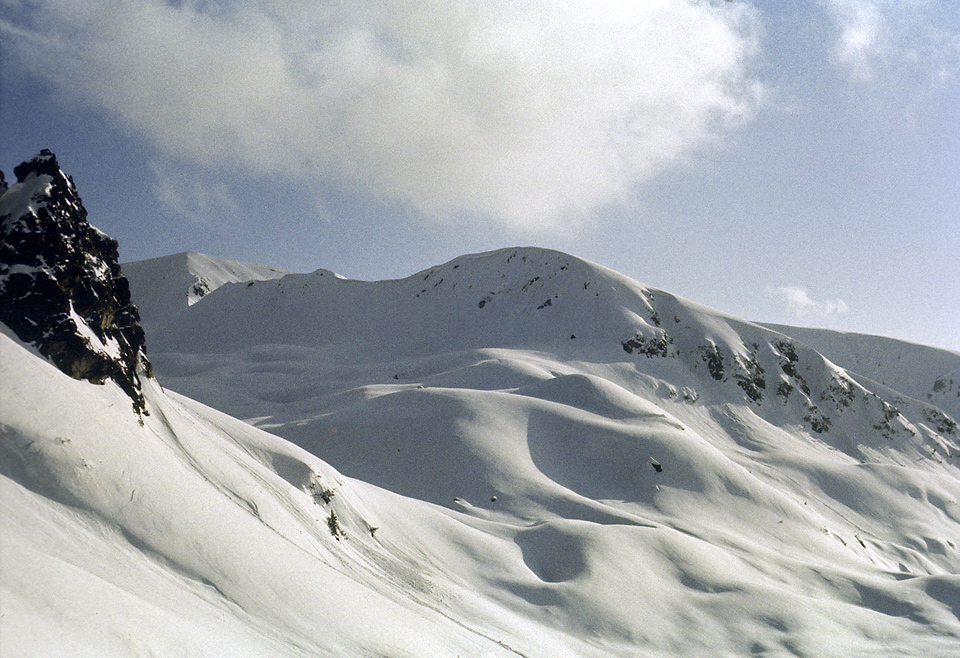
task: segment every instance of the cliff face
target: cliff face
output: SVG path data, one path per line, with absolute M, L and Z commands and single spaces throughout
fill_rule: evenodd
M 152 376 L 137 308 L 131 303 L 128 283 L 119 270 L 117 242 L 88 223 L 87 215 L 72 179 L 61 171 L 54 154 L 46 150 L 15 168 L 16 183 L 7 186 L 0 175 L 0 319 L 23 341 L 32 344 L 58 368 L 72 377 L 100 384 L 111 378 L 131 397 L 135 411 L 145 413 L 140 376 Z

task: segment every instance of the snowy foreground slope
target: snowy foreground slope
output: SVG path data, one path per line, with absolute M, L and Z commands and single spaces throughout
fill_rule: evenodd
M 528 656 L 955 656 L 960 654 L 960 496 L 958 428 L 952 405 L 956 354 L 862 337 L 831 336 L 826 347 L 849 372 L 798 340 L 693 304 L 571 256 L 539 249 L 515 249 L 463 257 L 400 281 L 356 282 L 323 270 L 300 276 L 189 253 L 129 265 L 130 285 L 117 263 L 118 244 L 91 226 L 72 180 L 47 150 L 14 169 L 17 182 L 0 188 L 0 656 Z
M 252 508 L 237 484 L 208 481 L 256 525 L 257 509 L 283 509 L 283 537 L 309 537 L 313 571 L 344 573 L 351 586 L 335 599 L 347 606 L 378 593 L 371 617 L 329 617 L 311 634 L 300 616 L 313 588 L 289 592 L 283 582 L 305 569 L 278 559 L 251 569 L 248 554 L 228 558 L 245 583 L 228 591 L 205 572 L 197 581 L 214 583 L 204 594 L 217 606 L 238 606 L 276 641 L 323 647 L 332 655 L 727 656 L 959 655 L 960 646 L 960 446 L 955 418 L 932 403 L 833 364 L 801 342 L 658 291 L 586 261 L 544 249 L 514 249 L 460 258 L 400 281 L 347 281 L 327 271 L 226 284 L 146 330 L 150 357 L 162 385 L 282 437 L 306 452 L 231 421 L 185 399 L 150 391 L 152 404 L 174 404 L 196 433 L 215 423 L 219 440 L 254 458 L 265 479 L 284 480 Z M 932 351 L 924 353 L 937 378 L 954 366 Z M 226 469 L 216 448 L 206 454 L 216 468 L 191 457 L 191 468 Z M 271 454 L 285 451 L 299 464 L 292 478 Z M 322 494 L 309 482 L 314 471 L 337 483 Z M 134 299 L 148 315 L 153 299 L 133 285 Z M 334 511 L 347 536 L 333 539 L 328 512 Z M 265 606 L 239 602 L 259 599 L 264 587 L 274 598 Z M 239 529 L 229 551 L 247 543 Z
M 385 656 L 514 655 L 480 629 L 474 632 L 443 609 L 440 596 L 456 597 L 465 609 L 491 607 L 450 578 L 437 588 L 404 553 L 424 543 L 433 550 L 451 552 L 447 544 L 478 532 L 427 506 L 344 478 L 320 460 L 278 438 L 185 399 L 163 393 L 154 379 L 144 385 L 149 413 L 140 424 L 122 390 L 111 382 L 99 387 L 67 377 L 4 331 L 0 338 L 0 374 L 3 378 L 0 519 L 2 523 L 2 630 L 0 652 L 3 656 Z M 392 530 L 375 540 L 368 519 L 398 524 L 395 514 L 419 529 L 415 539 Z M 497 611 L 492 620 L 512 626 L 511 615 Z M 484 537 L 478 544 L 496 544 L 496 539 Z

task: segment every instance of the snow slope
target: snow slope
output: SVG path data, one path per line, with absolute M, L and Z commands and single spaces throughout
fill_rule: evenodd
M 423 549 L 451 553 L 450 544 L 462 542 L 489 549 L 498 542 L 453 519 L 450 514 L 344 478 L 323 462 L 284 441 L 181 397 L 165 395 L 152 378 L 144 386 L 150 414 L 141 425 L 117 385 L 97 386 L 67 377 L 5 331 L 0 336 L 0 375 L 5 387 L 0 402 L 0 487 L 2 617 L 0 629 L 3 656 L 385 656 L 518 655 L 493 636 L 498 624 L 524 632 L 525 622 L 490 608 L 451 574 L 435 585 Z M 453 619 L 444 597 L 457 601 L 460 611 L 478 606 L 480 613 Z M 540 655 L 591 655 L 561 648 L 551 653 L 551 638 L 545 637 Z M 371 520 L 384 525 L 382 532 L 372 531 Z M 489 623 L 472 630 L 478 619 Z
M 148 324 L 161 320 L 169 320 L 210 292 L 227 283 L 277 279 L 289 273 L 275 268 L 215 258 L 194 252 L 186 252 L 178 254 L 124 264 L 122 268 L 124 274 L 143 299 L 149 299 L 149 303 L 140 305 L 141 322 Z
M 530 658 L 637 656 L 956 656 L 960 647 L 960 438 L 955 417 L 908 387 L 943 368 L 943 356 L 920 347 L 882 383 L 847 371 L 801 342 L 640 284 L 595 264 L 543 249 L 513 249 L 463 257 L 399 281 L 351 282 L 324 270 L 298 275 L 186 254 L 128 266 L 135 299 L 144 311 L 148 347 L 117 262 L 117 244 L 89 226 L 74 187 L 48 151 L 15 169 L 18 180 L 2 198 L 18 210 L 3 217 L 4 318 L 0 338 L 0 656 L 524 656 Z M 121 377 L 89 372 L 90 357 L 122 360 Z M 894 361 L 878 344 L 878 364 Z
M 642 285 L 607 269 L 560 253 L 536 249 L 514 249 L 463 257 L 399 281 L 347 281 L 324 270 L 267 281 L 225 284 L 171 319 L 147 327 L 151 358 L 162 384 L 283 437 L 332 465 L 353 488 L 364 522 L 379 528 L 372 539 L 390 543 L 391 564 L 378 586 L 406 599 L 415 612 L 427 607 L 524 655 L 647 655 L 954 656 L 960 646 L 960 481 L 956 419 L 928 402 L 849 373 L 799 341 Z M 146 310 L 156 301 L 133 285 L 134 299 Z M 365 626 L 353 624 L 340 631 L 353 639 L 365 637 Z M 410 596 L 411 571 L 429 583 Z
M 906 342 L 879 336 L 848 333 L 823 329 L 794 327 L 785 325 L 765 324 L 765 326 L 795 338 L 846 368 L 915 399 L 928 401 L 941 408 L 955 418 L 960 418 L 960 353 Z

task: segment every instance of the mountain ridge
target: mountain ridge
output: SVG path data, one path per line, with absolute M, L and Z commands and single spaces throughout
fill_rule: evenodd
M 955 418 L 960 417 L 960 352 L 918 344 L 882 336 L 763 323 L 767 327 L 791 336 L 817 350 L 835 362 L 845 364 L 846 368 L 912 398 L 940 406 Z
M 149 299 L 149 304 L 139 304 L 142 323 L 149 323 L 172 318 L 207 294 L 227 283 L 242 281 L 265 280 L 282 277 L 289 272 L 275 268 L 216 258 L 192 251 L 188 251 L 150 259 L 122 264 L 124 274 L 140 292 L 144 299 Z
M 611 364 L 626 362 L 641 374 L 652 375 L 687 398 L 719 394 L 721 400 L 752 405 L 766 418 L 782 423 L 787 409 L 792 409 L 793 418 L 814 434 L 829 434 L 833 422 L 851 408 L 855 398 L 875 428 L 888 435 L 901 432 L 924 439 L 952 456 L 939 433 L 956 436 L 956 420 L 924 401 L 899 393 L 883 399 L 814 351 L 787 336 L 646 286 L 606 268 L 560 252 L 535 248 L 513 248 L 461 257 L 402 279 L 364 283 L 335 277 L 326 271 L 287 276 L 267 283 L 250 281 L 227 284 L 176 318 L 176 332 L 155 331 L 151 342 L 160 353 L 226 353 L 271 344 L 363 352 L 368 345 L 410 359 L 483 349 L 539 349 L 563 354 L 567 358 Z M 899 407 L 913 408 L 909 421 Z M 845 449 L 852 455 L 858 449 L 852 445 Z
M 646 286 L 589 261 L 534 247 L 464 256 L 400 280 L 352 282 L 325 270 L 293 275 L 189 253 L 132 266 L 132 296 L 150 320 L 143 327 L 157 378 L 142 379 L 143 413 L 131 408 L 121 382 L 73 380 L 10 330 L 0 325 L 0 618 L 4 651 L 28 658 L 52 655 L 289 657 L 324 656 L 539 658 L 695 658 L 703 655 L 841 658 L 894 655 L 954 658 L 960 643 L 960 444 L 955 421 L 943 410 L 841 367 L 799 340 Z

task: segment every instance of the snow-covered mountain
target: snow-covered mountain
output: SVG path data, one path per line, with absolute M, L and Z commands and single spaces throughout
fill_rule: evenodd
M 949 442 L 957 433 L 952 419 L 937 408 L 886 387 L 871 390 L 818 353 L 784 335 L 649 288 L 600 266 L 556 252 L 528 247 L 467 256 L 399 281 L 363 282 L 346 280 L 323 270 L 264 283 L 247 282 L 229 285 L 150 335 L 157 367 L 182 389 L 241 418 L 278 417 L 279 408 L 303 389 L 305 376 L 316 382 L 317 391 L 331 388 L 331 377 L 356 376 L 348 385 L 431 383 L 460 388 L 463 382 L 445 375 L 449 370 L 472 373 L 478 367 L 493 382 L 481 381 L 475 387 L 510 391 L 564 373 L 563 362 L 573 362 L 580 373 L 606 379 L 635 394 L 689 403 L 738 405 L 775 426 L 806 431 L 859 459 L 889 446 L 868 437 L 904 434 L 896 449 L 952 457 Z M 256 357 L 255 377 L 243 377 L 251 369 L 242 355 L 272 350 L 276 345 L 294 356 Z M 489 357 L 492 349 L 527 365 L 511 367 Z M 290 361 L 307 370 L 302 376 L 284 377 Z M 935 365 L 954 355 L 930 349 L 927 353 Z M 350 367 L 326 365 L 331 357 L 349 356 Z M 234 404 L 217 398 L 218 391 L 243 398 Z M 303 428 L 302 409 L 290 419 Z M 282 363 L 276 377 L 269 363 Z
M 1 639 L 10 655 L 363 656 L 956 656 L 960 650 L 960 444 L 955 416 L 902 376 L 881 378 L 854 370 L 855 361 L 829 360 L 790 328 L 772 331 L 651 288 L 593 263 L 548 250 L 523 248 L 466 256 L 397 281 L 362 282 L 343 279 L 326 270 L 279 277 L 196 255 L 123 266 L 144 319 L 148 349 L 157 379 L 144 378 L 145 415 L 134 414 L 117 383 L 92 384 L 69 378 L 8 330 L 0 338 Z M 913 359 L 940 378 L 955 355 L 921 347 Z M 200 299 L 183 300 L 211 263 L 230 271 Z
M 848 333 L 822 329 L 792 327 L 765 323 L 765 326 L 793 337 L 816 350 L 834 362 L 842 365 L 847 369 L 915 399 L 927 401 L 941 408 L 955 418 L 960 418 L 960 353 L 878 336 Z
M 591 637 L 609 656 L 644 651 L 662 655 L 797 653 L 801 655 L 870 655 L 922 646 L 951 655 L 957 648 L 958 499 L 956 423 L 944 410 L 843 369 L 789 336 L 721 314 L 574 257 L 541 249 L 513 249 L 463 257 L 399 281 L 347 281 L 323 270 L 272 281 L 226 285 L 150 336 L 155 365 L 166 385 L 270 431 L 322 457 L 345 474 L 483 523 L 489 532 L 520 547 L 508 572 L 531 572 L 517 581 L 503 575 L 505 566 L 471 580 L 469 588 L 495 596 L 507 608 L 575 638 Z M 928 610 L 901 608 L 923 581 Z M 481 557 L 457 556 L 464 566 L 492 559 L 487 551 L 469 549 Z M 930 367 L 943 365 L 931 349 Z
M 216 258 L 194 252 L 186 252 L 178 254 L 124 264 L 123 273 L 145 302 L 140 309 L 141 321 L 145 326 L 159 321 L 168 321 L 212 291 L 227 283 L 272 280 L 290 273 L 279 269 Z

